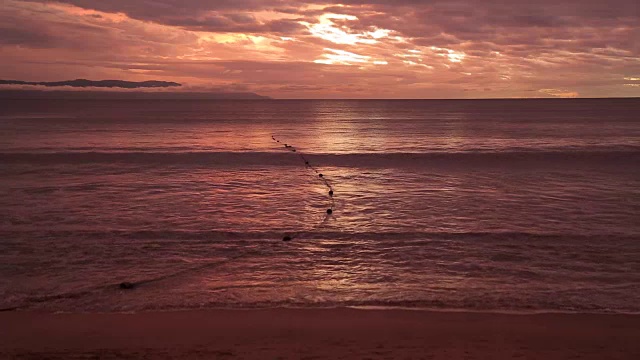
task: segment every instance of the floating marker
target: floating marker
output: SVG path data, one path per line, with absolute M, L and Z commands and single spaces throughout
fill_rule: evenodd
M 134 288 L 136 284 L 128 282 L 124 282 L 119 285 L 120 289 L 130 290 Z
M 335 201 L 333 197 L 334 193 L 333 189 L 329 182 L 325 179 L 323 174 L 313 167 L 303 154 L 298 153 L 300 157 L 304 162 L 307 167 L 315 172 L 319 177 L 323 183 L 329 190 L 328 194 L 331 201 L 331 207 L 326 210 L 326 214 L 324 220 L 308 231 L 312 231 L 320 227 L 326 223 L 330 218 L 333 213 L 333 209 L 335 206 Z M 299 233 L 295 233 L 292 235 L 284 235 L 281 241 L 287 242 L 291 241 L 296 238 L 301 234 Z M 284 147 L 294 153 L 297 153 L 297 151 L 294 146 L 285 143 Z M 281 141 L 272 136 L 272 139 L 278 143 L 281 143 Z

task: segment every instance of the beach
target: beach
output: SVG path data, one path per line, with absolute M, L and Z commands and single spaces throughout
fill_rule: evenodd
M 341 308 L 331 309 L 215 310 L 110 314 L 57 314 L 33 312 L 0 312 L 0 358 L 7 359 L 233 359 L 467 359 L 635 359 L 640 358 L 640 317 L 635 315 L 557 314 L 518 315 L 463 312 L 435 312 L 411 310 L 366 310 Z
M 542 359 L 640 359 L 640 41 L 640 0 L 443 1 L 119 0 L 1 0 L 0 5 L 0 225 L 0 360 L 317 359 Z

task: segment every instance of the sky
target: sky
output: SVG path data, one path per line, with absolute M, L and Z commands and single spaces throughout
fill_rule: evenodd
M 94 80 L 115 79 L 134 81 L 156 80 L 173 81 L 183 84 L 181 91 L 247 91 L 278 98 L 525 98 L 548 97 L 615 97 L 640 96 L 640 0 L 396 0 L 288 1 L 280 0 L 59 0 L 1 0 L 0 5 L 0 79 L 35 81 L 56 81 L 83 78 Z

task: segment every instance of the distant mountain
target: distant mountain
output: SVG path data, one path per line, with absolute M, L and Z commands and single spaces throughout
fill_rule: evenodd
M 146 100 L 175 100 L 214 100 L 218 99 L 241 100 L 254 100 L 271 99 L 268 97 L 259 95 L 254 93 L 246 92 L 236 92 L 232 93 L 218 92 L 173 92 L 115 91 L 67 91 L 53 90 L 49 91 L 43 90 L 0 90 L 0 99 L 69 99 L 106 100 L 127 100 L 131 99 Z
M 84 79 L 73 80 L 54 82 L 33 82 L 14 80 L 0 80 L 0 85 L 36 85 L 48 87 L 64 87 L 62 86 L 77 87 L 120 88 L 134 89 L 137 88 L 155 88 L 178 87 L 182 86 L 181 84 L 173 82 L 157 81 L 153 81 L 135 82 L 119 80 L 102 80 L 96 81 Z

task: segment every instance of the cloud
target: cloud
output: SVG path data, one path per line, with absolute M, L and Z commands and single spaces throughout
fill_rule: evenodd
M 433 0 L 428 1 L 402 0 L 392 2 L 379 0 L 308 1 L 260 0 L 115 0 L 105 1 L 83 0 L 5 0 L 0 5 L 0 77 L 17 79 L 58 81 L 69 78 L 119 78 L 135 81 L 157 79 L 182 83 L 188 86 L 240 86 L 276 97 L 506 97 L 553 96 L 640 96 L 635 80 L 640 72 L 640 11 L 636 0 L 613 0 L 606 2 L 570 0 L 509 1 Z
M 45 33 L 26 28 L 14 28 L 0 25 L 0 44 L 5 45 L 15 45 L 28 44 L 31 46 L 45 46 L 53 41 L 52 37 Z
M 564 89 L 540 89 L 539 92 L 544 94 L 554 96 L 552 97 L 569 98 L 576 98 L 580 96 L 577 92 Z

